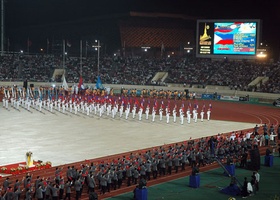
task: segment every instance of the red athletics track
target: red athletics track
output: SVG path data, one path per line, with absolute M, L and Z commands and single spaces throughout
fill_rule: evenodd
M 169 100 L 165 99 L 163 100 L 159 99 L 158 102 L 158 107 L 160 107 L 162 100 L 165 107 L 169 105 L 170 106 L 171 114 L 175 104 L 177 105 L 177 113 L 182 104 L 186 109 L 190 104 L 191 110 L 195 105 L 199 105 L 198 112 L 199 114 L 204 104 L 205 106 L 205 111 L 208 109 L 210 104 L 212 105 L 211 119 L 227 121 L 242 122 L 254 123 L 259 124 L 263 124 L 265 123 L 270 124 L 279 125 L 280 119 L 280 108 L 271 106 L 269 105 L 251 104 L 247 102 L 236 102 L 213 100 Z M 154 105 L 154 99 L 149 99 L 145 98 L 144 109 L 146 108 L 148 100 L 150 102 L 150 106 Z M 141 101 L 140 97 L 139 99 L 140 103 Z M 152 108 L 149 112 L 151 113 Z
M 211 102 L 213 108 L 212 117 L 210 118 L 217 120 L 223 120 L 241 122 L 248 122 L 252 123 L 261 124 L 267 123 L 269 125 L 273 124 L 278 126 L 280 121 L 280 108 L 269 106 L 253 104 L 245 103 L 234 102 L 214 101 L 209 101 L 207 102 Z

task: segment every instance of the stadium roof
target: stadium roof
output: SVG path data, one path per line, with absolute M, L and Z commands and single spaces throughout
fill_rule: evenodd
M 157 12 L 153 13 L 143 12 L 139 12 L 131 11 L 130 14 L 130 16 L 135 17 L 149 17 L 156 18 L 160 17 L 165 18 L 175 18 L 187 20 L 197 20 L 199 17 L 190 16 L 182 14 L 163 13 Z

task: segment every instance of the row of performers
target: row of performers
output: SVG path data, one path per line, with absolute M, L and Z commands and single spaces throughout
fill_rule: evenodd
M 36 98 L 38 96 L 43 96 L 43 97 L 51 95 L 62 95 L 67 96 L 72 94 L 76 94 L 100 96 L 108 96 L 106 95 L 114 96 L 114 89 L 112 88 L 108 91 L 104 89 L 94 89 L 88 88 L 82 91 L 81 92 L 77 86 L 73 86 L 66 89 L 63 87 L 37 87 L 39 88 L 32 87 L 24 88 L 14 86 L 12 87 L 8 87 L 6 88 L 2 87 L 0 93 L 5 95 L 7 97 L 11 96 L 15 98 L 19 97 L 31 96 Z M 166 90 L 144 89 L 140 90 L 134 89 L 127 89 L 121 88 L 121 95 L 127 97 L 129 96 L 134 97 L 138 96 L 143 97 L 162 98 L 169 99 L 184 99 L 188 96 L 191 99 L 195 99 L 195 93 L 193 92 L 188 93 L 185 91 L 180 91 L 174 90 L 176 91 Z M 139 90 L 139 95 L 138 93 Z
M 177 105 L 175 105 L 171 113 L 170 105 L 165 106 L 163 102 L 158 108 L 157 104 L 151 107 L 147 103 L 145 110 L 142 102 L 139 107 L 136 102 L 132 107 L 129 102 L 125 105 L 124 103 L 120 104 L 116 103 L 113 104 L 105 102 L 95 101 L 94 100 L 89 103 L 86 101 L 80 101 L 77 99 L 73 101 L 70 99 L 69 101 L 60 99 L 56 100 L 35 98 L 20 98 L 16 99 L 12 98 L 3 98 L 3 105 L 7 110 L 9 107 L 9 99 L 13 108 L 20 109 L 21 106 L 29 111 L 31 107 L 39 111 L 42 111 L 42 108 L 52 112 L 56 110 L 63 113 L 68 112 L 75 114 L 79 112 L 88 115 L 99 115 L 100 118 L 104 115 L 110 116 L 111 114 L 112 118 L 116 117 L 118 112 L 121 119 L 124 114 L 126 120 L 128 118 L 130 113 L 132 113 L 132 119 L 136 118 L 136 112 L 138 115 L 138 119 L 142 120 L 143 112 L 146 116 L 145 118 L 148 120 L 151 113 L 152 117 L 152 121 L 154 121 L 157 114 L 159 115 L 159 120 L 162 121 L 165 114 L 166 118 L 166 122 L 169 123 L 171 114 L 173 117 L 173 122 L 177 122 L 176 121 L 179 115 L 181 124 L 183 124 L 185 115 L 186 113 L 187 121 L 190 124 L 192 115 L 194 122 L 197 122 L 198 118 L 198 106 L 195 106 L 192 110 L 189 106 L 185 113 L 184 105 L 183 103 L 179 109 L 177 109 Z M 205 107 L 204 105 L 200 112 L 200 120 L 204 121 Z M 211 103 L 207 111 L 206 110 L 207 119 L 209 122 L 211 113 Z
M 61 86 L 62 87 L 52 87 L 54 86 L 48 87 L 37 87 L 39 88 L 31 87 L 27 87 L 29 88 L 13 86 L 11 87 L 1 87 L 0 92 L 0 94 L 5 94 L 3 95 L 7 98 L 13 97 L 14 98 L 22 97 L 20 98 L 25 98 L 26 96 L 30 96 L 36 98 L 39 96 L 41 97 L 52 96 L 60 95 L 67 96 L 73 94 L 78 95 L 80 91 L 83 95 L 90 95 L 99 96 L 114 95 L 114 91 L 113 88 L 109 91 L 102 89 L 93 89 L 89 88 L 85 89 L 81 92 L 77 86 L 70 87 L 67 89 Z

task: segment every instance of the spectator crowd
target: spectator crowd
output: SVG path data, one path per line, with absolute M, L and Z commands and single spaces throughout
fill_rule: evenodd
M 196 84 L 202 87 L 209 85 L 229 86 L 231 89 L 235 89 L 247 91 L 254 91 L 274 93 L 280 93 L 280 80 L 279 82 L 280 68 L 279 63 L 256 62 L 218 61 L 212 61 L 208 59 L 201 59 L 190 57 L 172 58 L 149 58 L 135 57 L 101 56 L 99 63 L 99 68 L 96 57 L 83 58 L 82 60 L 76 57 L 66 57 L 65 62 L 63 62 L 61 57 L 56 57 L 49 55 L 31 55 L 13 54 L 0 57 L 0 81 L 20 81 L 27 80 L 37 82 L 44 82 L 57 81 L 52 79 L 54 69 L 64 68 L 66 71 L 66 78 L 68 83 L 78 83 L 80 75 L 83 77 L 85 83 L 95 83 L 98 73 L 103 83 L 114 84 L 148 85 L 153 84 L 152 79 L 157 72 L 168 72 L 168 76 L 164 82 L 158 84 L 165 84 L 170 83 L 190 85 Z M 255 78 L 263 76 L 270 78 L 265 82 L 261 82 L 259 86 L 248 86 Z

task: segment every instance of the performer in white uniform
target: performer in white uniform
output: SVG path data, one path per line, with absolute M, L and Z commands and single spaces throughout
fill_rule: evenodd
M 19 110 L 19 106 L 20 106 L 21 99 L 20 98 L 17 100 L 16 109 Z
M 125 111 L 125 118 L 127 121 L 130 111 L 130 104 L 128 104 Z
M 7 97 L 5 100 L 5 108 L 8 109 L 9 107 L 9 99 Z
M 196 108 L 194 107 L 192 111 L 193 119 L 194 120 L 195 120 L 195 116 Z
M 50 112 L 53 112 L 53 103 L 54 102 L 50 101 Z
M 196 123 L 197 122 L 198 114 L 197 110 L 195 108 L 193 112 L 194 116 L 194 122 Z
M 207 119 L 209 122 L 211 113 L 210 107 L 207 112 Z
M 146 115 L 146 120 L 148 120 L 149 116 L 149 112 L 150 108 L 149 105 L 147 105 L 145 113 Z
M 163 108 L 161 107 L 160 106 L 159 113 L 160 121 L 162 121 L 163 112 Z
M 115 118 L 116 112 L 117 110 L 116 103 L 113 107 L 111 113 L 112 111 L 112 118 Z
M 184 122 L 184 112 L 182 106 L 179 111 L 180 117 L 180 122 L 183 126 Z
M 153 107 L 152 114 L 152 120 L 154 123 L 156 114 L 156 109 L 157 108 Z
M 39 101 L 39 110 L 41 113 L 42 109 L 42 105 L 43 103 L 41 99 Z
M 2 99 L 3 106 L 2 104 L 3 108 L 5 108 L 5 104 L 6 100 L 4 96 Z
M 202 109 L 200 113 L 201 121 L 202 122 L 203 122 L 204 116 L 204 110 Z
M 176 117 L 177 113 L 176 108 L 176 104 L 173 110 L 173 122 L 176 123 Z
M 120 116 L 119 114 L 120 118 L 122 118 L 124 107 L 125 106 L 121 105 L 119 111 Z
M 187 122 L 190 123 L 191 119 L 191 113 L 189 109 L 188 109 L 186 113 L 187 115 Z
M 138 112 L 139 120 L 140 122 L 142 119 L 142 117 L 143 109 L 144 108 L 140 107 Z
M 134 120 L 136 113 L 136 105 L 134 104 L 132 111 L 132 116 Z
M 169 108 L 166 108 L 166 122 L 169 123 L 170 113 L 170 112 Z

